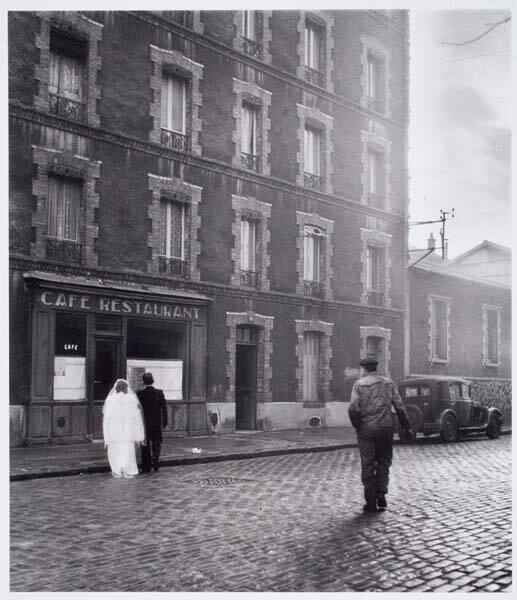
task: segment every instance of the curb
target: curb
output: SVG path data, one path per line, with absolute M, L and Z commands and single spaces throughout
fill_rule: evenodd
M 181 466 L 203 464 L 236 460 L 242 460 L 256 458 L 315 452 L 322 452 L 346 449 L 357 447 L 357 442 L 347 442 L 347 443 L 298 448 L 285 448 L 266 450 L 258 450 L 251 452 L 242 452 L 194 457 L 169 458 L 165 457 L 160 460 L 160 467 Z M 80 468 L 75 467 L 53 471 L 43 471 L 10 475 L 10 482 L 33 480 L 98 473 L 107 473 L 111 471 L 109 466 L 103 463 L 87 466 Z M 394 439 L 394 445 L 410 445 L 416 442 L 403 442 L 398 439 Z M 501 435 L 511 435 L 511 429 L 501 431 Z M 472 440 L 485 438 L 467 438 Z

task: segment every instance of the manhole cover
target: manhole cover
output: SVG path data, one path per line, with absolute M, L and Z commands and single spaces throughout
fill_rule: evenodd
M 233 485 L 252 482 L 254 480 L 245 479 L 230 477 L 226 477 L 210 477 L 193 480 L 191 480 L 188 482 L 200 485 L 221 487 L 224 486 Z

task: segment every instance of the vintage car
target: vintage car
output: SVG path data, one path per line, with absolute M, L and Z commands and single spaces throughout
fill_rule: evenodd
M 411 424 L 411 430 L 415 438 L 417 433 L 422 433 L 426 436 L 439 433 L 444 442 L 453 442 L 458 440 L 460 434 L 483 432 L 489 437 L 494 439 L 500 436 L 502 421 L 502 415 L 499 409 L 482 405 L 471 398 L 469 381 L 461 378 L 441 376 L 425 376 L 425 377 L 405 379 L 398 387 Z

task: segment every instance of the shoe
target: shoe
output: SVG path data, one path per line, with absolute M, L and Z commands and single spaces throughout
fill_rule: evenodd
M 123 476 L 126 477 L 124 478 L 130 479 L 134 478 L 134 475 L 130 474 L 127 474 Z
M 117 479 L 119 479 L 123 477 L 122 474 L 117 473 L 113 472 L 112 471 L 112 476 Z
M 376 503 L 378 508 L 384 510 L 387 508 L 387 502 L 384 493 L 380 493 L 377 495 L 377 499 Z
M 363 509 L 364 512 L 377 512 L 377 507 L 375 503 L 372 503 L 368 502 L 364 504 Z

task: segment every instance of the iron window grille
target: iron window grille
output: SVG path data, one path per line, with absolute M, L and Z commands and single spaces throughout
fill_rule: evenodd
M 258 289 L 260 289 L 261 285 L 260 276 L 260 271 L 244 270 L 240 270 L 240 282 L 242 286 Z
M 189 150 L 189 136 L 181 133 L 165 129 L 161 129 L 161 141 L 162 145 L 172 149 L 185 152 Z
M 164 256 L 159 256 L 158 259 L 159 269 L 159 273 L 162 274 L 181 277 L 186 279 L 189 277 L 188 266 L 188 262 L 178 258 L 168 258 Z
M 67 240 L 50 237 L 46 237 L 46 258 L 49 259 L 69 263 L 81 263 L 82 251 L 82 245 L 77 242 L 71 240 Z

